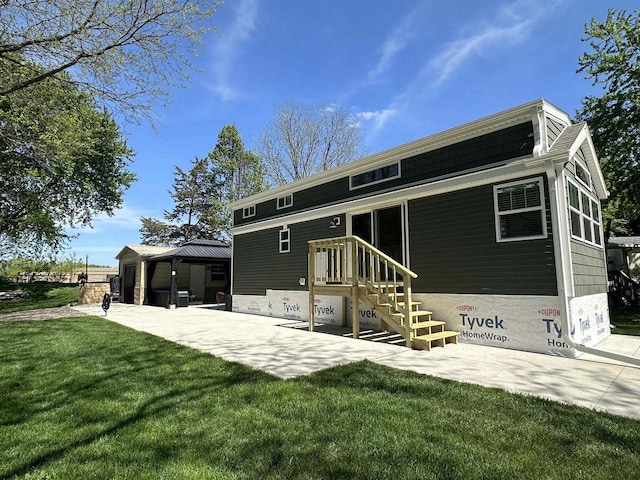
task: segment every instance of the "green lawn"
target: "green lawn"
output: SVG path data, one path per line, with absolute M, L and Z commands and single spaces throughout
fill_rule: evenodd
M 640 422 L 496 390 L 441 380 L 363 362 L 325 370 L 309 376 L 286 381 L 121 326 L 96 316 L 38 322 L 6 322 L 0 327 L 0 478 L 56 479 L 63 478 L 96 479 L 301 478 L 388 479 L 584 479 L 639 478 Z
M 44 308 L 58 307 L 66 305 L 70 303 L 77 303 L 78 299 L 78 286 L 69 284 L 48 282 L 21 283 L 19 284 L 0 281 L 0 291 L 14 291 L 19 290 L 29 294 L 24 298 L 19 298 L 12 300 L 4 301 L 0 301 L 0 314 Z
M 616 327 L 612 329 L 612 333 L 616 334 L 635 335 L 640 335 L 640 306 L 620 306 L 612 302 L 610 305 L 610 312 L 611 324 Z

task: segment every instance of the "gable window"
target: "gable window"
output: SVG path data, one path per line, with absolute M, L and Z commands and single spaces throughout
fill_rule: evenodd
M 494 186 L 494 202 L 496 237 L 498 242 L 512 241 L 547 238 L 546 226 L 544 204 L 543 183 L 542 178 L 531 179 L 531 180 L 515 182 Z
M 249 218 L 255 216 L 256 210 L 256 209 L 255 205 L 251 205 L 251 206 L 243 208 L 243 219 Z
M 398 162 L 393 164 L 389 165 L 355 175 L 350 176 L 350 189 L 356 189 L 368 185 L 382 182 L 397 178 L 400 176 L 400 166 Z
M 277 198 L 277 209 L 281 209 L 291 207 L 293 204 L 293 194 L 283 196 Z
M 586 187 L 591 191 L 591 178 L 589 173 L 587 169 L 576 159 L 574 160 L 575 166 L 575 170 L 576 178 Z
M 290 252 L 290 229 L 285 227 L 279 231 L 279 253 L 286 253 Z
M 586 189 L 567 179 L 567 191 L 568 199 L 570 228 L 572 237 L 598 246 L 602 246 L 601 221 L 599 206 L 598 202 L 592 198 Z

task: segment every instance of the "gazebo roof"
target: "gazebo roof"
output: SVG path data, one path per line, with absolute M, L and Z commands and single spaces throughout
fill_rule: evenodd
M 636 248 L 640 248 L 640 236 L 625 236 L 621 237 L 611 237 L 608 241 L 608 245 L 613 247 Z
M 160 253 L 149 258 L 152 261 L 168 261 L 172 259 L 222 259 L 227 260 L 231 259 L 231 246 L 225 243 L 217 240 L 193 240 L 179 247 L 166 251 Z

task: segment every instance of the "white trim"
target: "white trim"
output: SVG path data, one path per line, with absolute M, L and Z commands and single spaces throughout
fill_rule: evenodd
M 279 253 L 289 253 L 291 249 L 291 241 L 290 228 L 289 228 L 285 225 L 279 232 Z M 285 231 L 287 234 L 287 238 L 285 239 L 284 240 L 282 235 Z M 282 247 L 285 242 L 287 245 L 286 249 Z
M 587 166 L 585 166 L 576 154 L 572 158 L 574 162 L 574 173 L 576 180 L 584 186 L 591 192 L 592 190 L 592 181 L 591 174 Z M 587 184 L 579 177 L 578 172 L 578 168 L 582 168 L 586 173 L 588 178 L 589 184 Z
M 350 175 L 349 176 L 349 191 L 355 190 L 369 186 L 378 184 L 402 177 L 401 176 L 401 162 L 397 161 L 383 166 Z M 392 166 L 397 164 L 397 174 L 389 177 L 355 186 L 352 185 L 352 180 L 354 176 L 358 176 L 370 172 L 374 172 L 377 170 Z
M 234 252 L 234 242 L 232 242 L 231 245 L 231 249 L 230 270 L 230 295 L 233 295 L 234 283 L 234 257 L 235 259 Z
M 604 240 L 603 236 L 601 208 L 598 199 L 592 193 L 581 186 L 582 182 L 579 183 L 569 178 L 566 178 L 565 194 L 567 199 L 567 212 L 574 212 L 579 215 L 580 223 L 580 236 L 575 235 L 571 226 L 571 215 L 568 215 L 568 225 L 571 238 L 576 241 L 581 242 L 593 247 L 604 249 Z M 569 193 L 569 184 L 571 184 L 577 189 L 579 205 L 577 209 L 571 205 Z M 584 228 L 584 221 L 586 217 L 591 227 L 591 234 L 592 240 L 588 240 L 585 235 Z M 583 195 L 586 196 L 589 202 L 589 210 L 590 214 L 588 217 L 583 211 Z M 594 220 L 592 210 L 593 202 L 595 202 L 598 212 L 598 221 Z M 595 242 L 595 229 L 597 225 L 600 238 L 600 244 Z
M 575 287 L 573 281 L 573 265 L 571 255 L 570 241 L 571 237 L 568 209 L 568 197 L 565 189 L 566 179 L 567 179 L 564 168 L 560 165 L 553 165 L 551 161 L 547 169 L 548 173 L 550 212 L 551 213 L 554 248 L 554 254 L 559 297 L 568 303 L 568 298 L 575 296 Z
M 410 264 L 410 251 L 409 244 L 410 246 L 409 235 L 409 220 L 408 216 L 409 212 L 408 205 L 408 201 L 405 200 L 401 205 L 403 228 L 403 241 L 404 261 L 404 265 L 409 269 L 411 269 Z
M 352 213 L 363 213 L 369 210 L 392 206 L 410 200 L 488 184 L 512 180 L 543 173 L 544 162 L 540 161 L 530 164 L 531 158 L 527 157 L 524 159 L 491 169 L 478 171 L 463 175 L 451 177 L 425 184 L 416 185 L 412 187 L 399 189 L 368 197 L 342 202 L 332 205 L 312 209 L 308 211 L 295 213 L 286 216 L 286 222 L 290 224 L 304 222 L 325 217 L 333 216 L 347 212 Z M 239 226 L 232 228 L 232 234 L 237 235 L 282 226 L 283 217 L 276 217 L 270 219 Z
M 256 206 L 257 205 L 253 204 L 246 207 L 243 207 L 242 215 L 243 219 L 250 218 L 256 215 Z M 248 214 L 246 213 L 249 212 Z
M 229 203 L 227 207 L 234 210 L 250 203 L 259 203 L 290 193 L 326 183 L 343 178 L 355 173 L 372 169 L 440 148 L 526 122 L 531 121 L 540 109 L 571 122 L 566 113 L 543 99 L 539 99 L 462 125 L 454 128 L 407 143 L 382 152 L 367 156 L 349 163 L 303 179 Z
M 544 190 L 544 181 L 542 176 L 531 178 L 493 185 L 494 209 L 494 215 L 496 239 L 496 243 L 542 239 L 547 238 L 546 212 Z M 498 206 L 498 189 L 520 184 L 538 182 L 539 186 L 540 206 L 528 207 L 500 212 Z M 500 217 L 504 215 L 512 215 L 535 211 L 539 211 L 541 216 L 542 234 L 527 236 L 504 238 L 501 237 Z
M 280 196 L 276 198 L 276 208 L 277 210 L 281 210 L 292 207 L 293 205 L 293 193 L 288 194 Z M 280 204 L 280 200 L 283 200 L 283 205 L 281 206 Z

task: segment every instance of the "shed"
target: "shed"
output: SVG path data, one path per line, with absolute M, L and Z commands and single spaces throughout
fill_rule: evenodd
M 141 305 L 145 303 L 145 289 L 146 281 L 147 261 L 149 257 L 169 251 L 172 247 L 166 247 L 142 245 L 126 245 L 118 254 L 116 258 L 119 262 L 119 275 L 121 283 L 120 289 L 121 293 L 121 301 L 125 303 Z
M 627 302 L 636 303 L 640 301 L 640 236 L 623 236 L 619 237 L 610 237 L 607 243 L 607 262 L 610 290 L 611 292 L 620 296 L 623 302 Z

